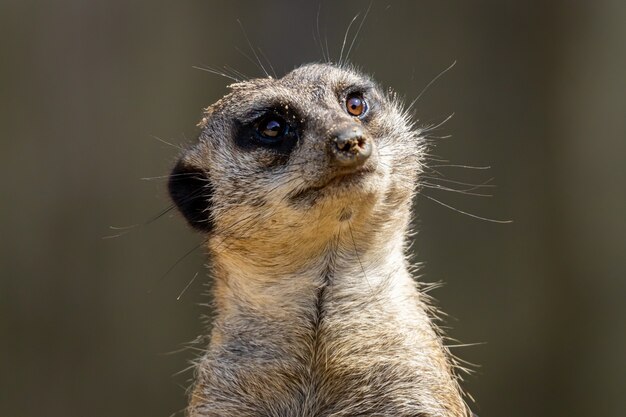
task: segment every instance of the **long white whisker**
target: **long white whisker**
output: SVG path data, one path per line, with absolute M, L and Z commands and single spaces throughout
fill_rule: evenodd
M 252 44 L 242 23 L 238 18 L 237 21 L 251 50 L 254 56 L 257 60 L 258 64 L 260 68 L 269 79 L 271 77 L 270 76 L 266 69 L 263 65 Z
M 505 224 L 512 223 L 512 220 L 499 220 L 483 217 L 467 212 L 457 209 L 453 207 L 434 198 L 424 194 L 425 193 L 418 194 L 428 199 L 449 209 L 468 216 L 474 218 L 485 221 L 501 224 Z
M 203 71 L 207 72 L 227 78 L 236 82 L 241 82 L 241 80 L 233 76 L 227 74 L 223 72 L 207 67 L 192 66 L 192 68 Z
M 427 84 L 421 91 L 418 95 L 410 104 L 407 108 L 408 112 L 413 106 L 422 96 L 428 89 L 428 88 L 433 84 L 441 77 L 455 66 L 457 61 L 455 60 L 452 64 L 442 71 Z
M 343 54 L 349 32 L 352 25 L 358 17 L 360 14 L 359 12 L 358 14 L 354 16 L 347 28 L 343 39 L 342 47 L 340 53 L 339 62 L 338 60 L 339 65 L 342 65 Z
M 366 20 L 372 5 L 373 1 L 374 0 L 371 0 L 365 13 L 363 19 L 362 19 L 353 39 L 346 54 L 345 61 L 347 62 L 351 51 L 360 32 L 363 25 Z

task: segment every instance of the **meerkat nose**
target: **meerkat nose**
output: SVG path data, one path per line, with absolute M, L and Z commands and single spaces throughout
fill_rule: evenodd
M 364 134 L 363 130 L 360 126 L 350 125 L 337 130 L 331 135 L 330 146 L 330 153 L 334 163 L 343 167 L 357 167 L 361 165 L 368 159 L 372 152 L 372 146 L 371 141 Z

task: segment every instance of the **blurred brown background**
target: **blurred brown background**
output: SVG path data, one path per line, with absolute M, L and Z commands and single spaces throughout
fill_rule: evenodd
M 197 352 L 180 349 L 202 332 L 204 257 L 199 249 L 184 257 L 200 240 L 173 211 L 153 222 L 148 221 L 169 205 L 163 179 L 142 182 L 141 178 L 166 175 L 178 152 L 153 137 L 177 144 L 193 140 L 202 108 L 224 95 L 229 81 L 191 67 L 229 65 L 252 77 L 262 73 L 236 49 L 251 55 L 237 18 L 280 75 L 302 63 L 323 59 L 314 35 L 319 2 L 179 1 L 45 1 L 1 0 L 0 5 L 0 179 L 3 188 L 0 215 L 0 417 L 61 416 L 169 416 L 183 408 L 190 371 L 182 372 Z M 456 66 L 428 89 L 416 104 L 416 115 L 423 123 L 437 123 L 455 113 L 438 131 L 453 138 L 437 140 L 435 154 L 456 164 L 491 165 L 491 170 L 443 169 L 447 179 L 479 183 L 495 177 L 491 199 L 427 189 L 424 194 L 465 211 L 490 218 L 515 220 L 512 224 L 500 225 L 463 216 L 421 196 L 416 203 L 420 230 L 414 246 L 426 280 L 447 282 L 433 293 L 449 316 L 450 335 L 464 343 L 486 343 L 454 350 L 464 359 L 480 365 L 466 383 L 480 417 L 623 416 L 626 409 L 626 75 L 626 2 L 605 0 L 584 2 L 440 1 L 375 1 L 350 56 L 352 61 L 411 101 L 434 77 L 456 60 Z M 336 60 L 346 28 L 354 15 L 367 9 L 368 2 L 322 2 L 318 26 Z M 144 223 L 120 238 L 105 241 L 110 226 Z M 178 301 L 177 297 L 198 271 L 200 275 Z

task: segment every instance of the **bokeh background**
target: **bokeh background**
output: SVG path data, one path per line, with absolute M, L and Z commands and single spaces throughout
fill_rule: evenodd
M 196 66 L 231 67 L 251 77 L 263 74 L 245 55 L 252 55 L 237 19 L 279 75 L 305 62 L 322 60 L 320 41 L 336 61 L 350 19 L 361 13 L 348 36 L 348 44 L 368 6 L 368 2 L 294 1 L 55 1 L 1 0 L 0 5 L 0 180 L 2 184 L 0 211 L 0 416 L 180 416 L 191 372 L 185 369 L 198 352 L 185 348 L 203 329 L 206 276 L 200 240 L 173 211 L 156 218 L 169 204 L 163 178 L 141 179 L 166 175 L 178 153 L 174 146 L 194 140 L 201 109 L 226 93 L 229 80 L 192 68 Z M 373 1 L 349 59 L 410 100 L 451 63 L 457 64 L 426 91 L 414 106 L 421 123 L 438 124 L 454 113 L 437 131 L 443 138 L 434 140 L 433 153 L 450 164 L 487 166 L 491 169 L 439 168 L 447 180 L 480 184 L 493 178 L 490 199 L 426 188 L 423 194 L 458 209 L 492 219 L 513 220 L 512 224 L 498 224 L 465 216 L 421 195 L 417 200 L 415 258 L 423 263 L 424 280 L 447 283 L 433 293 L 448 317 L 449 335 L 471 346 L 453 348 L 465 360 L 479 365 L 464 385 L 477 401 L 472 408 L 482 417 L 624 416 L 626 401 L 626 3 L 618 1 Z M 140 224 L 119 238 L 102 239 L 120 232 L 108 227 Z

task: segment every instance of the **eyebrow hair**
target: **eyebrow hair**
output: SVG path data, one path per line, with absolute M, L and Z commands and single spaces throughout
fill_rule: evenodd
M 338 83 L 335 87 L 336 93 L 342 93 L 360 91 L 371 91 L 377 89 L 377 85 L 371 81 L 366 79 L 356 81 L 354 82 L 344 82 Z

